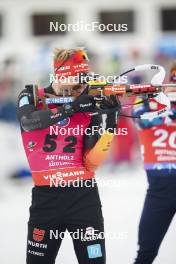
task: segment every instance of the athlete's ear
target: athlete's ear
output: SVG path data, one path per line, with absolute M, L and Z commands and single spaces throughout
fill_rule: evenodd
M 52 85 L 52 89 L 53 89 L 55 94 L 58 95 L 60 94 L 61 88 L 61 83 L 58 81 L 53 81 Z

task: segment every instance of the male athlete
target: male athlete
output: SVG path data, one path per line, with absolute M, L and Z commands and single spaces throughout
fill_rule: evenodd
M 84 49 L 56 49 L 54 59 L 54 68 L 55 80 L 49 87 L 42 89 L 34 89 L 33 85 L 28 85 L 19 95 L 17 114 L 20 121 L 22 137 L 24 146 L 32 174 L 34 185 L 32 192 L 32 204 L 30 208 L 30 216 L 28 224 L 27 253 L 27 264 L 54 264 L 65 231 L 68 230 L 73 240 L 74 248 L 79 264 L 105 264 L 105 242 L 103 234 L 104 228 L 101 204 L 97 187 L 94 177 L 94 169 L 106 158 L 113 136 L 113 129 L 116 128 L 118 108 L 120 110 L 120 105 L 117 99 L 112 96 L 106 99 L 101 102 L 101 109 L 107 110 L 108 114 L 104 116 L 91 113 L 96 112 L 97 108 L 95 98 L 85 93 L 86 85 L 81 83 L 63 82 L 63 77 L 74 77 L 80 74 L 89 74 L 89 68 L 87 55 Z M 59 98 L 62 102 L 71 95 L 75 101 L 68 103 L 62 103 L 46 106 L 45 99 Z M 91 134 L 90 132 L 93 127 L 102 128 L 102 123 L 106 131 L 111 128 L 111 133 L 106 132 L 102 135 L 95 130 L 97 132 Z M 85 131 L 90 133 L 74 133 L 74 129 L 80 126 Z M 68 129 L 69 133 L 63 133 L 63 128 Z M 51 131 L 57 131 L 57 133 L 51 133 Z
M 167 117 L 160 117 L 149 120 L 139 119 L 137 123 L 139 128 L 139 137 L 144 160 L 144 164 L 149 184 L 142 214 L 140 221 L 138 239 L 139 248 L 135 264 L 152 264 L 158 253 L 159 248 L 164 237 L 168 229 L 173 217 L 176 212 L 176 93 L 174 92 L 169 94 L 172 106 Z M 146 102 L 134 108 L 133 115 L 140 115 L 146 112 L 157 110 L 158 106 L 154 102 L 148 103 Z M 176 82 L 176 65 L 174 65 L 171 70 L 170 79 L 171 82 Z

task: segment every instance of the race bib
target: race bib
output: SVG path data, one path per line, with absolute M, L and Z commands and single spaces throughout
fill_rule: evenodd
M 166 124 L 161 125 L 148 129 L 143 130 L 139 132 L 139 137 L 141 145 L 141 150 L 144 162 L 145 168 L 146 169 L 176 169 L 176 123 L 174 122 L 173 122 L 169 125 L 164 125 Z

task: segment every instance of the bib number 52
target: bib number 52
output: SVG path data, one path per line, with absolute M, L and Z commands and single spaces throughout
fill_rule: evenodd
M 55 150 L 56 150 L 57 146 L 57 135 L 53 135 L 47 134 L 45 138 L 44 147 L 43 145 L 43 150 L 46 152 L 51 152 Z M 75 151 L 75 146 L 77 143 L 77 138 L 73 136 L 69 136 L 64 139 L 65 142 L 70 142 L 63 147 L 63 152 L 66 153 L 74 153 Z

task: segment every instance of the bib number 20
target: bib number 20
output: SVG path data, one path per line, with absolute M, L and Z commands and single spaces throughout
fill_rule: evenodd
M 154 147 L 159 147 L 163 148 L 167 147 L 167 143 L 171 148 L 176 148 L 176 131 L 175 131 L 171 133 L 170 134 L 167 130 L 161 129 L 159 129 L 154 132 L 154 136 L 158 137 L 157 138 L 156 141 L 155 139 L 152 145 Z

